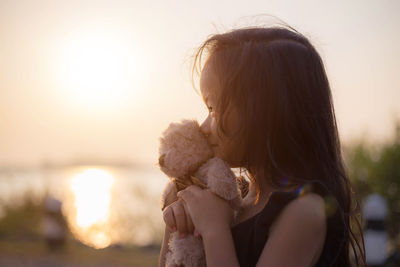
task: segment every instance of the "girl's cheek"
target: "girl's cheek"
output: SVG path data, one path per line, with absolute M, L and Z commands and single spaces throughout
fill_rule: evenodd
M 240 118 L 238 110 L 235 108 L 231 108 L 227 118 L 227 126 L 229 130 L 229 132 L 234 133 L 236 133 L 239 129 L 240 127 L 239 122 L 239 118 Z

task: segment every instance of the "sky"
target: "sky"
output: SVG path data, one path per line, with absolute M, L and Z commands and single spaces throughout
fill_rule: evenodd
M 382 142 L 393 135 L 394 120 L 400 117 L 400 45 L 399 1 L 366 1 L 286 1 L 192 1 L 186 0 L 142 1 L 88 1 L 0 0 L 0 166 L 36 166 L 44 162 L 63 163 L 74 160 L 91 159 L 128 162 L 153 166 L 157 161 L 158 138 L 169 123 L 186 118 L 205 119 L 208 110 L 192 86 L 190 72 L 191 57 L 198 46 L 210 35 L 243 26 L 256 26 L 274 21 L 265 14 L 276 16 L 307 36 L 319 52 L 324 62 L 332 90 L 340 136 L 344 144 L 364 137 L 375 142 Z

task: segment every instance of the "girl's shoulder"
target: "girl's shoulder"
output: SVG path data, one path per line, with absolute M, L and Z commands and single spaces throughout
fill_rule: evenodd
M 283 213 L 285 217 L 289 217 L 291 219 L 296 219 L 293 217 L 306 216 L 310 216 L 310 219 L 314 219 L 317 220 L 324 216 L 324 213 L 327 208 L 327 201 L 331 200 L 326 186 L 319 182 L 313 181 L 301 186 L 276 190 L 271 193 L 265 206 L 254 216 L 238 224 L 246 224 L 254 222 L 258 226 L 268 230 L 269 233 L 272 225 L 276 223 L 278 217 L 281 217 Z
M 265 246 L 260 256 L 260 260 L 273 263 L 275 259 L 279 262 L 286 263 L 290 265 L 299 263 L 310 264 L 310 260 L 313 266 L 319 258 L 323 250 L 327 231 L 327 224 L 325 210 L 325 202 L 323 197 L 317 193 L 311 192 L 292 199 L 284 207 L 269 228 L 268 235 Z M 289 259 L 284 257 L 288 252 L 292 257 Z
M 316 193 L 312 192 L 298 197 L 291 201 L 282 209 L 280 213 L 271 225 L 269 229 L 269 236 L 272 236 L 277 229 L 283 229 L 287 230 L 288 227 L 294 227 L 298 229 L 314 231 L 326 232 L 326 225 L 325 202 L 323 197 Z
M 313 262 L 324 264 L 333 261 L 341 246 L 340 236 L 343 230 L 340 224 L 340 217 L 335 208 L 335 201 L 331 196 L 327 187 L 321 182 L 315 182 L 313 181 L 300 187 L 295 187 L 294 190 L 275 191 L 272 193 L 268 202 L 260 213 L 236 226 L 233 228 L 232 232 L 239 261 L 244 266 L 255 266 L 265 247 L 268 246 L 274 250 L 269 250 L 268 257 L 276 258 L 269 253 L 278 255 L 280 252 L 284 253 L 283 258 L 287 257 L 288 253 L 283 251 L 287 250 L 293 252 L 293 258 L 296 253 L 305 250 L 312 252 L 308 256 L 314 258 Z M 315 232 L 320 230 L 320 234 Z M 312 239 L 312 242 L 307 241 Z
M 326 215 L 325 212 L 325 201 L 323 197 L 317 193 L 311 192 L 293 199 L 284 207 L 270 228 L 270 234 L 273 230 L 277 224 L 286 224 L 293 221 L 296 222 L 302 222 L 308 225 L 303 226 L 321 226 L 325 224 Z
M 292 224 L 296 222 L 297 227 L 301 226 L 308 227 L 321 227 L 326 229 L 326 222 L 327 216 L 326 212 L 327 208 L 328 191 L 324 184 L 318 182 L 310 182 L 293 190 L 287 191 L 278 191 L 273 193 L 274 203 L 278 205 L 279 211 L 275 214 L 276 216 L 275 220 L 271 224 L 269 228 L 270 235 L 279 224 L 287 225 Z M 299 223 L 305 224 L 300 226 Z

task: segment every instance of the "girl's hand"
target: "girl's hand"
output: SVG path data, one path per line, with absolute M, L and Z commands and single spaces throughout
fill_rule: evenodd
M 174 182 L 170 180 L 166 185 L 162 193 L 161 202 L 162 211 L 169 205 L 177 200 L 177 191 L 178 193 L 176 186 Z
M 192 185 L 177 193 L 178 198 L 183 200 L 187 211 L 190 213 L 190 217 L 192 218 L 195 229 L 200 235 L 204 236 L 213 231 L 222 227 L 229 227 L 233 219 L 233 211 L 226 200 L 221 198 L 207 189 L 202 190 L 199 186 Z
M 193 223 L 189 214 L 185 209 L 182 198 L 177 200 L 166 207 L 163 211 L 163 217 L 165 222 L 167 226 L 171 232 L 179 231 L 181 237 L 183 237 L 187 234 L 193 233 L 194 229 Z

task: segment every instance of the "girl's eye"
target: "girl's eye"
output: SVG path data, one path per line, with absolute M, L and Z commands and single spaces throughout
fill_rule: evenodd
M 208 106 L 209 113 L 213 116 L 215 116 L 215 112 L 211 106 L 209 108 Z

